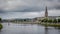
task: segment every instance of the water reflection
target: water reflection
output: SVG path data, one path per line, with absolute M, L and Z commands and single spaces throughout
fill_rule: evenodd
M 48 27 L 43 28 L 45 29 L 45 34 L 48 34 Z
M 44 30 L 45 28 L 45 34 L 60 34 L 60 28 L 59 27 L 55 27 L 51 28 L 52 27 L 47 27 L 45 26 Z
M 60 30 L 60 27 L 56 27 L 54 28 Z
M 8 27 L 10 25 L 9 21 L 8 23 Z
M 1 34 L 60 34 L 60 29 L 53 27 L 48 27 L 40 25 L 34 24 L 33 25 L 29 24 L 19 24 L 9 23 L 9 25 L 8 27 L 8 23 L 2 23 L 4 27 L 0 33 Z

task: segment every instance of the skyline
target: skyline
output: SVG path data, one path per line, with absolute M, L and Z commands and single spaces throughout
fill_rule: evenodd
M 0 0 L 0 17 L 4 18 L 2 19 L 15 18 L 31 18 L 44 16 L 45 8 L 47 5 L 48 9 L 49 16 L 60 16 L 60 0 Z

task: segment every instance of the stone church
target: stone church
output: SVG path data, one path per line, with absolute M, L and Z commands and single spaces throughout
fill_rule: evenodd
M 48 14 L 47 5 L 45 9 L 45 13 L 44 17 L 38 17 L 35 19 L 40 20 L 45 18 L 54 19 L 55 19 L 59 17 L 60 16 L 48 16 Z

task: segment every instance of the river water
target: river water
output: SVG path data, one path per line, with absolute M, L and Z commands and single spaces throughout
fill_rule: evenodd
M 1 23 L 3 24 L 3 28 L 0 32 L 0 34 L 60 34 L 60 29 L 53 27 L 47 27 L 47 28 L 44 26 L 36 24 L 20 24 L 10 23 L 8 26 L 8 23 Z

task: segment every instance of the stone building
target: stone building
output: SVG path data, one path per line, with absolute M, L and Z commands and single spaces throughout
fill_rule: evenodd
M 48 14 L 47 7 L 46 5 L 45 12 L 45 17 L 48 17 Z
M 47 7 L 46 5 L 45 12 L 45 16 L 43 17 L 36 17 L 36 18 L 38 21 L 43 19 L 46 18 L 51 19 L 55 19 L 59 17 L 60 16 L 48 16 L 48 12 Z

